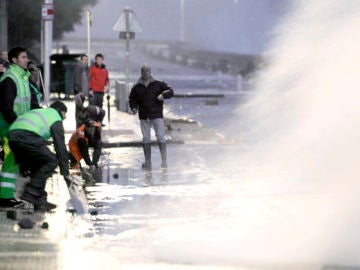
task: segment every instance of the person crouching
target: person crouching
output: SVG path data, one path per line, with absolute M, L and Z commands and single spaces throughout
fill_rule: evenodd
M 18 117 L 14 123 L 10 126 L 8 135 L 10 147 L 14 153 L 16 162 L 21 167 L 29 168 L 31 172 L 30 175 L 30 182 L 26 185 L 24 193 L 20 195 L 20 199 L 32 203 L 35 210 L 46 211 L 54 209 L 57 206 L 47 201 L 47 195 L 45 188 L 47 179 L 52 175 L 55 169 L 59 165 L 61 174 L 64 176 L 66 182 L 72 181 L 69 174 L 68 159 L 68 153 L 64 139 L 64 130 L 62 121 L 66 118 L 67 106 L 58 100 L 51 104 L 49 108 L 37 109 L 28 112 Z M 56 155 L 49 149 L 47 141 L 52 136 Z
M 84 159 L 85 163 L 90 167 L 98 167 L 98 163 L 101 153 L 102 148 L 101 139 L 101 123 L 91 120 L 90 120 L 83 124 L 75 131 L 74 131 L 68 143 L 70 152 L 70 165 L 72 169 L 79 169 L 81 160 Z M 89 146 L 94 148 L 92 160 L 90 158 L 89 151 Z

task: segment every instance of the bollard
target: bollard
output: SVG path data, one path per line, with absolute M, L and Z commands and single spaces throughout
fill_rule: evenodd
M 126 84 L 126 82 L 117 80 L 115 84 L 115 101 L 117 110 L 124 112 L 129 112 L 130 110 L 128 102 L 128 97 L 132 87 L 133 87 L 133 84 L 131 83 Z

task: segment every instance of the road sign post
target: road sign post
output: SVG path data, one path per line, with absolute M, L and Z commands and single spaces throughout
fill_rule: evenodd
M 125 76 L 126 76 L 125 80 L 127 86 L 129 83 L 130 61 L 130 40 L 135 38 L 135 33 L 138 32 L 142 32 L 142 28 L 133 11 L 130 7 L 126 7 L 113 27 L 113 30 L 119 32 L 119 38 L 125 40 L 126 44 L 125 54 L 126 58 Z

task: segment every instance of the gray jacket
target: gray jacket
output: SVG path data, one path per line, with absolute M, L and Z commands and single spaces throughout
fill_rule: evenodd
M 81 63 L 78 63 L 74 70 L 73 78 L 74 90 L 74 94 L 82 93 L 86 96 L 88 96 L 89 92 L 88 77 L 88 70 L 87 66 L 80 62 Z

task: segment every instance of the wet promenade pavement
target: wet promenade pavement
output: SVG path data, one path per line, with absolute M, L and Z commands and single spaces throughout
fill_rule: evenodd
M 85 201 L 89 208 L 88 213 L 81 215 L 71 213 L 70 196 L 62 176 L 56 172 L 47 182 L 48 200 L 58 205 L 53 213 L 39 213 L 31 214 L 26 210 L 1 209 L 0 214 L 0 269 L 77 269 L 69 257 L 69 244 L 73 239 L 93 237 L 103 231 L 106 226 L 100 225 L 101 221 L 96 217 L 103 207 L 103 203 L 91 200 L 92 192 L 96 191 L 97 187 L 91 183 L 86 187 L 88 196 Z M 96 182 L 111 184 L 116 182 L 125 186 L 138 186 L 143 187 L 160 184 L 181 171 L 191 167 L 185 164 L 172 165 L 175 161 L 174 157 L 169 160 L 169 167 L 172 167 L 172 172 L 165 172 L 160 169 L 160 154 L 155 145 L 153 149 L 153 171 L 149 173 L 140 169 L 143 158 L 141 143 L 141 135 L 137 116 L 118 111 L 114 106 L 111 99 L 110 123 L 106 118 L 104 122 L 106 126 L 102 129 L 102 139 L 104 146 L 103 153 L 100 161 L 101 167 L 94 176 Z M 167 131 L 168 151 L 170 156 L 177 156 L 180 150 L 183 155 L 187 155 L 186 151 L 181 151 L 180 146 L 191 141 L 201 141 L 200 134 L 207 132 L 214 144 L 225 139 L 223 137 L 195 122 L 176 119 L 166 119 L 167 126 L 171 128 Z M 64 122 L 66 140 L 67 142 L 75 128 L 74 117 L 74 101 L 65 101 L 68 108 L 67 118 Z M 29 218 L 35 223 L 32 229 L 22 229 L 18 224 L 22 218 Z M 111 195 L 106 196 L 111 199 Z
M 311 231 L 315 221 L 310 222 L 312 212 L 318 213 L 323 205 L 333 205 L 335 197 L 301 183 L 282 182 L 283 172 L 268 171 L 264 168 L 246 168 L 238 158 L 239 175 L 236 182 L 228 180 L 235 177 L 226 170 L 213 166 L 220 149 L 229 148 L 233 154 L 239 152 L 240 148 L 230 140 L 198 123 L 175 120 L 165 120 L 173 127 L 167 131 L 169 164 L 168 171 L 160 170 L 160 154 L 155 145 L 153 149 L 153 172 L 145 172 L 140 168 L 143 160 L 140 131 L 137 117 L 118 111 L 111 105 L 111 118 L 103 129 L 103 140 L 106 147 L 101 158 L 101 167 L 94 176 L 95 182 L 87 181 L 85 202 L 88 206 L 88 212 L 83 215 L 74 214 L 69 211 L 69 193 L 62 177 L 57 173 L 49 180 L 46 187 L 50 201 L 59 205 L 53 213 L 27 215 L 26 211 L 16 211 L 16 217 L 7 218 L 7 211 L 0 211 L 0 269 L 34 269 L 38 270 L 59 269 L 186 269 L 250 269 L 313 270 L 317 269 L 330 270 L 357 269 L 332 266 L 323 266 L 316 263 L 308 264 L 275 262 L 274 266 L 241 262 L 241 255 L 254 261 L 269 254 L 283 254 L 282 246 L 297 250 L 298 238 L 290 246 L 288 240 L 291 235 L 302 235 L 304 227 Z M 66 101 L 69 111 L 64 124 L 67 140 L 74 129 L 74 106 L 72 101 Z M 19 220 L 26 216 L 35 222 L 33 229 L 21 229 L 18 224 Z M 270 232 L 276 235 L 280 250 L 273 249 Z M 258 246 L 264 246 L 266 252 L 257 250 Z M 309 241 L 310 233 L 300 243 Z M 275 173 L 277 178 L 270 178 Z
M 16 216 L 9 219 L 7 211 L 0 211 L 0 269 L 88 269 L 263 269 L 323 269 L 330 270 L 347 269 L 339 267 L 325 267 L 315 264 L 275 264 L 275 267 L 259 264 L 254 265 L 240 264 L 236 261 L 237 253 L 232 247 L 233 243 L 227 249 L 227 257 L 220 259 L 209 257 L 213 252 L 222 254 L 224 243 L 217 245 L 213 241 L 233 238 L 237 240 L 251 238 L 257 245 L 269 230 L 262 231 L 263 225 L 270 227 L 278 226 L 277 233 L 289 222 L 296 222 L 298 227 L 294 228 L 295 232 L 308 224 L 298 218 L 293 210 L 306 211 L 309 205 L 316 209 L 320 203 L 330 203 L 331 196 L 305 191 L 301 187 L 279 186 L 276 192 L 270 190 L 277 180 L 271 179 L 261 181 L 273 172 L 256 171 L 251 168 L 241 168 L 242 173 L 237 178 L 246 180 L 238 183 L 228 182 L 226 172 L 222 172 L 223 178 L 214 176 L 209 169 L 209 161 L 198 153 L 209 153 L 208 156 L 216 156 L 219 150 L 219 146 L 232 148 L 237 147 L 232 142 L 200 124 L 172 119 L 173 128 L 167 131 L 169 163 L 169 168 L 165 171 L 160 168 L 160 154 L 155 145 L 153 149 L 153 172 L 145 172 L 140 168 L 143 158 L 140 133 L 137 116 L 117 111 L 112 105 L 110 122 L 105 121 L 106 125 L 103 129 L 103 143 L 112 147 L 104 148 L 101 160 L 101 167 L 94 176 L 95 183 L 88 180 L 86 188 L 86 198 L 82 198 L 88 207 L 88 213 L 80 215 L 69 212 L 69 193 L 62 177 L 57 173 L 49 180 L 46 187 L 50 201 L 59 205 L 53 213 L 27 215 L 25 211 L 16 211 Z M 67 140 L 74 128 L 73 117 L 74 107 L 72 101 L 66 101 L 69 111 L 64 124 Z M 27 217 L 35 222 L 33 229 L 21 229 L 18 224 L 19 219 Z M 250 245 L 248 250 L 240 245 L 242 252 L 252 256 L 257 252 Z M 235 225 L 242 227 L 242 231 L 233 235 Z M 198 243 L 192 249 L 188 237 Z M 205 236 L 204 232 L 212 232 L 214 237 Z M 283 237 L 279 239 L 284 245 L 288 242 Z M 197 134 L 207 134 L 207 140 Z M 247 178 L 258 179 L 247 183 Z M 255 208 L 257 215 L 250 214 Z

